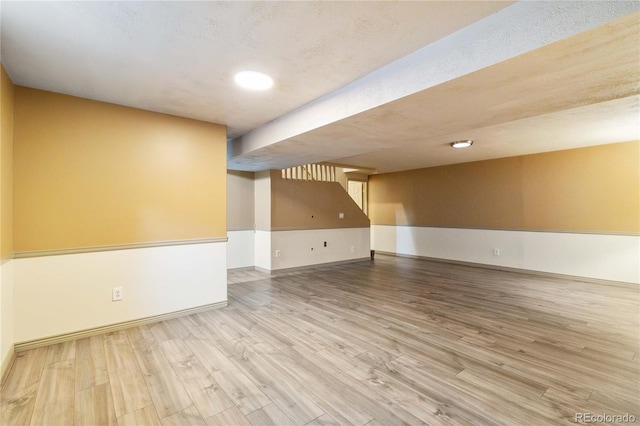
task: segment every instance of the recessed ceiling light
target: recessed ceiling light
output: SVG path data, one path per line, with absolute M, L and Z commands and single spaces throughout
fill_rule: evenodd
M 473 143 L 473 141 L 471 140 L 461 140 L 459 141 L 451 142 L 450 145 L 454 148 L 463 148 L 470 147 Z
M 236 74 L 234 78 L 235 82 L 240 86 L 246 89 L 251 90 L 267 90 L 273 86 L 273 79 L 269 76 L 263 73 L 255 71 L 241 71 Z

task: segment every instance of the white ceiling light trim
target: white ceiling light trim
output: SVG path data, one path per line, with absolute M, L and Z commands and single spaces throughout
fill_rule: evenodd
M 471 146 L 472 144 L 473 146 L 473 141 L 471 140 L 462 140 L 458 141 L 452 142 L 449 144 L 454 148 L 466 148 Z
M 248 71 L 242 71 L 235 74 L 234 80 L 239 86 L 248 90 L 253 90 L 260 91 L 267 90 L 272 87 L 274 82 L 272 78 L 266 74 L 256 71 L 246 70 Z

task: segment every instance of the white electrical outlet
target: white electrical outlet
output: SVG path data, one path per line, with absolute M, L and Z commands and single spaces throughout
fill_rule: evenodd
M 352 253 L 355 252 L 355 247 L 353 246 L 351 246 L 351 251 Z
M 339 212 L 338 215 L 339 219 L 344 219 L 344 214 L 343 212 Z
M 496 256 L 500 256 L 500 249 L 496 248 L 494 248 L 493 251 L 493 255 Z
M 116 287 L 112 288 L 112 301 L 118 301 L 123 300 L 123 287 Z
M 275 257 L 280 257 L 281 252 L 280 250 L 276 250 L 275 253 Z

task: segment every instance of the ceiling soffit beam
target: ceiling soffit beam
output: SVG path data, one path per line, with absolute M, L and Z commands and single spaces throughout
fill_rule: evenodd
M 309 131 L 468 74 L 593 28 L 640 10 L 640 3 L 632 1 L 584 2 L 520 2 L 506 8 L 434 43 L 430 44 L 302 107 L 251 131 L 229 143 L 228 152 L 230 167 L 235 163 L 233 159 Z

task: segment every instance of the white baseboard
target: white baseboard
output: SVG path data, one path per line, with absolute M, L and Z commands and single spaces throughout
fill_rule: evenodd
M 367 257 L 350 259 L 346 260 L 330 262 L 308 265 L 296 267 L 280 269 L 276 270 L 268 270 L 263 268 L 257 267 L 252 268 L 257 271 L 272 275 L 276 275 L 281 274 L 299 271 L 304 272 L 304 271 L 320 267 L 324 267 L 341 265 L 348 264 L 367 262 L 371 260 L 370 256 Z
M 215 303 L 164 314 L 147 317 L 83 330 L 21 342 L 15 344 L 14 349 L 16 353 L 28 350 L 83 338 L 116 331 L 147 324 L 154 323 L 171 319 L 199 313 L 228 306 L 228 301 Z
M 14 284 L 13 269 L 15 262 L 11 257 L 0 262 L 0 383 L 4 380 L 15 358 L 14 343 Z
M 0 364 L 0 386 L 3 385 L 13 364 L 15 361 L 16 353 L 14 344 L 9 349 L 5 357 Z
M 539 271 L 519 268 L 507 267 L 480 263 L 452 260 L 414 255 L 410 255 L 381 251 L 376 251 L 376 255 L 399 257 L 422 260 L 448 264 L 457 265 L 508 272 L 512 272 L 536 276 L 563 279 L 568 279 L 585 282 L 589 282 L 601 284 L 612 283 L 612 282 L 624 284 L 634 284 L 625 282 L 601 279 L 572 275 L 563 274 Z

